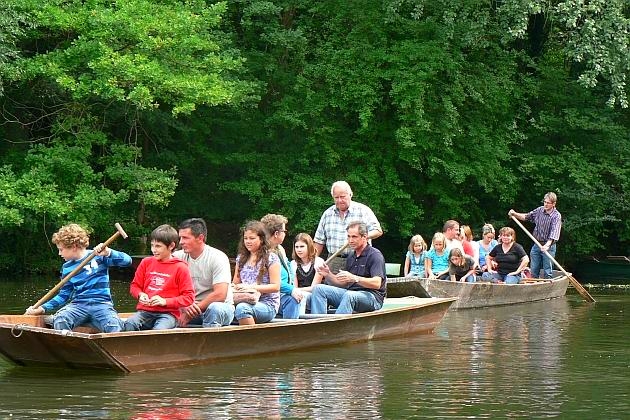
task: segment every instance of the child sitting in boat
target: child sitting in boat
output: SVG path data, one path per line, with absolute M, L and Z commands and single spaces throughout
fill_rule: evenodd
M 427 245 L 421 235 L 417 234 L 412 237 L 409 244 L 405 259 L 404 268 L 404 277 L 414 276 L 423 278 L 425 275 L 425 262 Z
M 469 255 L 465 254 L 458 248 L 453 248 L 449 254 L 449 275 L 451 281 L 465 281 L 471 283 L 476 282 L 475 270 L 476 264 L 473 258 Z
M 172 253 L 177 246 L 179 239 L 177 230 L 169 225 L 165 224 L 154 229 L 150 236 L 152 256 L 143 259 L 137 269 L 130 287 L 130 294 L 138 300 L 137 312 L 126 320 L 124 324 L 124 331 L 155 330 L 170 329 L 176 327 L 180 316 L 180 309 L 188 307 L 194 302 L 195 293 L 188 266 L 183 260 L 172 256 Z
M 105 247 L 103 243 L 94 248 L 95 257 L 64 284 L 56 295 L 39 307 L 29 307 L 26 311 L 26 315 L 40 315 L 61 308 L 53 315 L 53 327 L 58 330 L 71 330 L 81 325 L 86 324 L 93 326 L 103 332 L 119 332 L 122 327 L 120 319 L 114 308 L 110 290 L 108 267 L 112 266 L 125 267 L 131 265 L 132 259 L 128 254 Z M 82 263 L 92 253 L 87 248 L 89 244 L 89 236 L 86 230 L 77 224 L 69 224 L 60 228 L 52 237 L 52 242 L 57 246 L 59 254 L 65 261 L 61 268 L 61 277 L 64 278 Z
M 322 284 L 323 276 L 315 270 L 324 264 L 324 260 L 318 256 L 312 237 L 307 233 L 300 233 L 295 237 L 292 255 L 292 260 L 290 264 L 291 275 L 297 285 L 294 290 L 294 294 L 299 294 L 300 299 L 298 309 L 287 318 L 296 318 L 306 313 L 307 307 L 310 308 L 310 299 L 313 287 L 318 284 Z M 282 317 L 287 317 L 285 313 Z
M 446 247 L 446 236 L 441 232 L 436 232 L 432 239 L 432 244 L 430 249 L 427 253 L 425 260 L 425 275 L 429 278 L 433 279 L 437 278 L 446 280 L 448 277 L 448 259 L 449 251 Z
M 278 255 L 271 251 L 271 247 L 266 235 L 265 225 L 258 221 L 250 221 L 242 229 L 241 238 L 239 243 L 233 280 L 235 291 L 235 318 L 240 325 L 252 325 L 256 323 L 263 323 L 271 321 L 276 315 L 279 308 L 280 298 L 280 263 Z M 254 302 L 243 301 L 239 302 L 236 295 L 250 292 L 259 293 L 259 298 Z

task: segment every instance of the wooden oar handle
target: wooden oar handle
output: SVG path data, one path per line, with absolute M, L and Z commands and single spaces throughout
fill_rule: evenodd
M 122 227 L 119 223 L 115 223 L 115 228 L 116 226 L 117 231 L 123 239 L 127 239 L 129 237 L 128 236 Z M 115 238 L 116 235 L 114 234 L 109 240 L 108 238 L 108 242 L 105 242 L 106 246 L 107 246 L 117 238 Z
M 514 221 L 530 238 L 561 271 L 568 277 L 570 282 L 584 299 L 589 302 L 595 302 L 595 300 L 581 284 L 558 263 L 555 259 L 548 251 L 544 250 L 542 246 L 539 242 L 520 222 L 513 214 L 511 217 Z M 538 277 L 539 273 L 533 273 L 534 277 Z
M 328 258 L 325 262 L 326 265 L 336 257 L 340 255 L 349 245 L 349 244 L 347 241 L 342 247 L 333 254 L 330 256 Z
M 87 257 L 74 269 L 62 279 L 49 291 L 33 305 L 33 308 L 38 308 L 49 299 L 66 283 L 83 269 L 97 254 L 96 250 L 93 250 L 88 257 Z M 125 240 L 128 236 L 122 227 L 119 223 L 114 223 L 117 230 L 108 240 L 103 243 L 103 249 L 108 247 L 112 243 L 121 235 Z

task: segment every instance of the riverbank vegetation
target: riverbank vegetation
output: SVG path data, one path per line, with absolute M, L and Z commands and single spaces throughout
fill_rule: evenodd
M 418 0 L 281 1 L 125 0 L 6 0 L 0 8 L 0 226 L 5 237 L 0 246 L 0 270 L 46 271 L 60 263 L 49 237 L 61 225 L 73 220 L 93 229 L 95 241 L 107 239 L 120 221 L 133 239 L 117 247 L 140 253 L 144 236 L 160 223 L 174 223 L 191 216 L 203 216 L 212 227 L 210 242 L 234 255 L 238 225 L 272 211 L 288 216 L 290 233 L 313 232 L 323 210 L 332 203 L 329 192 L 331 182 L 343 178 L 353 186 L 356 200 L 371 205 L 387 232 L 378 242 L 389 260 L 401 259 L 411 234 L 420 233 L 428 239 L 450 217 L 477 228 L 487 221 L 498 227 L 508 223 L 507 210 L 525 211 L 538 206 L 545 192 L 555 190 L 564 224 L 559 260 L 571 261 L 597 253 L 627 255 L 630 242 L 630 121 L 627 80 L 630 70 L 630 7 L 625 0 L 497 2 L 473 0 L 437 2 Z

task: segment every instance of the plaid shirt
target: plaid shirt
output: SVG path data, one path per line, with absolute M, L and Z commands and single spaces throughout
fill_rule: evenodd
M 376 230 L 381 231 L 380 224 L 372 210 L 364 204 L 352 201 L 344 218 L 342 219 L 339 211 L 335 205 L 328 208 L 322 215 L 314 237 L 314 242 L 321 244 L 325 244 L 329 254 L 332 254 L 342 247 L 347 241 L 347 226 L 352 222 L 359 221 L 367 224 L 368 234 Z
M 550 213 L 546 213 L 543 206 L 541 206 L 527 213 L 526 220 L 535 223 L 535 227 L 533 231 L 533 236 L 543 245 L 549 238 L 555 241 L 559 240 L 561 228 L 561 214 L 555 207 Z

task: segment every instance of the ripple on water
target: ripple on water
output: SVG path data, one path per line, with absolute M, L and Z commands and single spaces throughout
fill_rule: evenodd
M 306 418 L 401 418 L 405 417 L 446 418 L 566 417 L 571 418 L 620 418 L 629 411 L 630 359 L 627 310 L 630 306 L 630 299 L 601 300 L 594 306 L 566 298 L 536 304 L 479 310 L 450 312 L 433 335 L 421 335 L 227 362 L 221 364 L 128 375 L 112 375 L 0 367 L 0 419 L 13 414 L 13 418 L 196 418 L 277 417 Z

